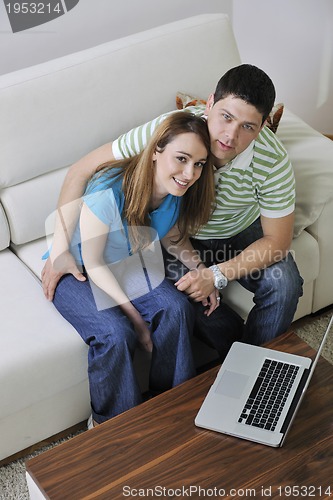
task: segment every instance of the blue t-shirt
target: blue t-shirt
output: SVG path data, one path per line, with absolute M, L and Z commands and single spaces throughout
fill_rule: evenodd
M 110 174 L 104 173 L 99 177 L 92 180 L 88 185 L 83 198 L 84 202 L 96 216 L 105 224 L 109 226 L 110 230 L 107 240 L 104 252 L 104 259 L 107 264 L 114 263 L 127 258 L 132 252 L 128 235 L 127 221 L 123 217 L 123 213 L 125 201 L 122 185 L 123 177 L 119 175 L 110 179 Z M 177 197 L 169 194 L 164 199 L 160 206 L 149 214 L 151 233 L 151 241 L 161 240 L 175 224 L 179 216 L 181 197 Z M 81 240 L 80 235 L 79 224 L 78 224 L 72 239 L 71 251 L 78 263 L 82 263 L 80 247 Z

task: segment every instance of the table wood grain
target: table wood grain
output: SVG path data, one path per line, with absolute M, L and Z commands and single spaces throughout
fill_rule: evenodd
M 190 494 L 190 498 L 202 498 L 205 492 L 218 498 L 235 493 L 234 498 L 254 497 L 287 498 L 303 497 L 308 498 L 333 498 L 332 470 L 333 466 L 333 367 L 321 357 L 311 383 L 283 447 L 273 448 L 198 428 L 194 424 L 194 419 L 215 377 L 219 367 L 214 368 L 171 390 L 145 403 L 26 462 L 27 471 L 46 498 L 53 500 L 122 499 L 147 496 L 151 492 L 150 498 L 185 498 Z M 314 351 L 291 331 L 266 345 L 272 348 L 297 354 L 314 357 Z

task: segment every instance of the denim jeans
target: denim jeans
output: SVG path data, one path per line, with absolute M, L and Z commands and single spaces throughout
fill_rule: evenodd
M 303 281 L 291 253 L 285 258 L 265 269 L 259 270 L 245 277 L 238 280 L 243 287 L 254 293 L 254 306 L 250 312 L 244 325 L 242 319 L 223 302 L 212 314 L 208 319 L 203 314 L 203 308 L 201 304 L 195 304 L 196 313 L 195 334 L 211 346 L 216 348 L 222 357 L 236 339 L 250 344 L 259 345 L 285 332 L 291 324 L 302 290 Z M 193 247 L 199 251 L 201 258 L 207 266 L 228 260 L 238 254 L 252 243 L 263 236 L 260 219 L 257 219 L 253 224 L 237 235 L 227 239 L 191 240 Z M 188 270 L 168 254 L 165 264 L 170 279 L 176 280 Z
M 81 282 L 69 274 L 62 277 L 57 286 L 54 298 L 54 305 L 66 320 L 73 325 L 88 346 L 88 372 L 93 420 L 100 423 L 138 404 L 143 400 L 132 362 L 137 342 L 136 334 L 130 321 L 118 306 L 102 310 L 97 310 L 89 281 Z M 162 283 L 150 292 L 132 301 L 133 304 L 150 326 L 153 344 L 150 374 L 150 388 L 154 391 L 161 392 L 185 381 L 195 375 L 190 340 L 193 328 L 193 308 L 186 295 L 178 291 L 168 280 L 164 279 Z

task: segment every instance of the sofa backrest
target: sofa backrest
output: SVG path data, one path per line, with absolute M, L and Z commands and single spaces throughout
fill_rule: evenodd
M 68 166 L 96 147 L 115 138 L 121 133 L 166 111 L 175 109 L 175 96 L 178 91 L 206 97 L 213 91 L 219 78 L 227 69 L 240 63 L 239 53 L 227 15 L 222 14 L 207 14 L 186 19 L 117 40 L 80 52 L 12 73 L 0 77 L 0 216 L 0 248 L 7 246 L 10 240 L 17 246 L 44 236 L 45 232 L 44 224 L 47 217 L 55 208 L 60 189 Z

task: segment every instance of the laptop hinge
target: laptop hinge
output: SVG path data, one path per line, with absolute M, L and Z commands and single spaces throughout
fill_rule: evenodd
M 285 434 L 288 429 L 290 424 L 293 419 L 295 410 L 297 406 L 302 395 L 303 390 L 308 378 L 310 371 L 310 369 L 305 369 L 302 376 L 298 387 L 296 391 L 293 399 L 280 432 L 284 434 Z

